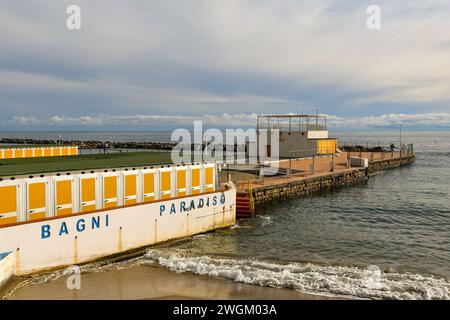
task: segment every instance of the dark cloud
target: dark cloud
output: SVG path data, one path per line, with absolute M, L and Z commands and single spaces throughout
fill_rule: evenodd
M 216 1 L 186 0 L 131 2 L 115 0 L 75 0 L 82 10 L 82 31 L 68 31 L 65 27 L 66 9 L 73 1 L 32 0 L 2 1 L 0 5 L 0 102 L 2 128 L 8 129 L 27 124 L 45 126 L 45 120 L 57 116 L 67 119 L 146 115 L 191 116 L 277 112 L 314 112 L 317 106 L 322 112 L 343 117 L 362 117 L 371 115 L 444 112 L 449 110 L 450 96 L 450 62 L 448 58 L 448 40 L 441 31 L 450 29 L 448 1 L 435 0 L 424 3 L 420 1 L 382 1 L 382 30 L 374 32 L 365 28 L 367 1 L 274 1 L 238 0 Z M 106 128 L 119 126 L 115 121 L 104 121 L 100 124 Z M 73 120 L 70 126 L 84 125 Z

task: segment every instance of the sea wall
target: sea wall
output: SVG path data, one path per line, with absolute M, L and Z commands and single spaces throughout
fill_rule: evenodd
M 267 185 L 263 187 L 253 188 L 253 195 L 255 207 L 267 204 L 274 201 L 298 197 L 322 190 L 331 189 L 337 187 L 359 183 L 367 181 L 368 177 L 365 169 L 357 169 L 343 172 L 326 174 L 327 175 L 313 177 L 274 185 Z
M 377 160 L 369 164 L 368 172 L 369 176 L 374 174 L 377 172 L 395 168 L 413 163 L 415 161 L 416 157 L 415 155 L 410 155 L 412 156 L 408 156 L 391 159 Z
M 368 168 L 355 168 L 344 171 L 331 173 L 326 174 L 293 181 L 289 181 L 282 183 L 253 188 L 253 193 L 254 203 L 257 208 L 276 201 L 298 197 L 312 193 L 340 187 L 353 185 L 365 182 L 373 175 L 377 172 L 386 170 L 409 164 L 415 161 L 415 155 L 406 157 L 373 161 Z
M 235 222 L 235 216 L 236 188 L 228 190 L 153 202 L 66 216 L 20 223 L 9 226 L 0 226 L 0 252 L 11 253 L 2 260 L 7 259 L 9 255 L 14 257 L 13 275 L 23 275 L 50 269 L 92 261 L 109 256 L 123 253 L 159 243 L 233 226 Z M 9 272 L 5 272 L 5 279 Z M 9 264 L 7 270 L 11 269 Z

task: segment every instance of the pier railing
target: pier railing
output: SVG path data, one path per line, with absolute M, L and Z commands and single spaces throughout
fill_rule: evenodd
M 363 153 L 365 154 L 369 153 L 369 163 L 375 160 L 390 159 L 400 157 L 407 157 L 415 155 L 413 144 L 402 144 L 399 148 L 392 144 L 388 146 L 383 146 L 379 145 L 373 146 L 368 145 L 364 146 L 360 145 L 343 145 L 339 146 L 339 150 L 343 152 L 347 152 L 349 155 L 361 157 Z
M 268 161 L 253 165 L 224 164 L 220 177 L 220 181 L 224 182 L 231 179 L 239 188 L 248 189 L 250 185 L 261 185 L 281 182 L 281 180 L 286 180 L 300 178 L 305 178 L 349 169 L 349 165 L 348 158 L 355 157 L 367 159 L 369 164 L 377 161 L 390 160 L 414 156 L 414 149 L 413 144 L 404 144 L 401 148 L 397 149 L 392 146 L 360 146 L 356 145 L 350 146 L 340 147 L 337 153 L 317 156 L 314 150 L 298 150 L 292 151 L 290 157 L 276 161 Z

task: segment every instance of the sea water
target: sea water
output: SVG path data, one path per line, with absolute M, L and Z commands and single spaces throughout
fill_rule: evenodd
M 324 295 L 382 299 L 450 299 L 450 132 L 403 132 L 401 140 L 405 143 L 414 143 L 417 159 L 414 164 L 381 173 L 358 185 L 291 200 L 282 201 L 258 211 L 254 219 L 241 221 L 233 228 L 197 236 L 187 241 L 149 249 L 147 253 L 124 267 L 132 269 L 134 263 L 157 265 L 178 273 L 187 272 L 261 286 L 286 288 L 303 292 Z M 399 132 L 343 132 L 334 134 L 344 143 L 366 145 L 398 145 L 400 138 Z M 154 141 L 167 142 L 171 134 L 165 133 L 134 132 L 123 136 L 119 133 L 107 134 L 108 138 L 115 137 L 122 141 Z M 89 133 L 89 139 L 101 141 L 105 133 Z M 76 139 L 85 137 L 74 133 L 66 133 L 64 138 Z M 22 137 L 28 133 L 15 133 Z

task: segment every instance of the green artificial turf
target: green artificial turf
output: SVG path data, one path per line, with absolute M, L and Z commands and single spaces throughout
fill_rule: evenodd
M 20 175 L 44 173 L 64 171 L 69 171 L 110 168 L 158 165 L 172 163 L 170 152 L 125 152 L 121 153 L 88 155 L 48 157 L 34 158 L 10 159 L 0 160 L 0 176 L 16 176 Z

